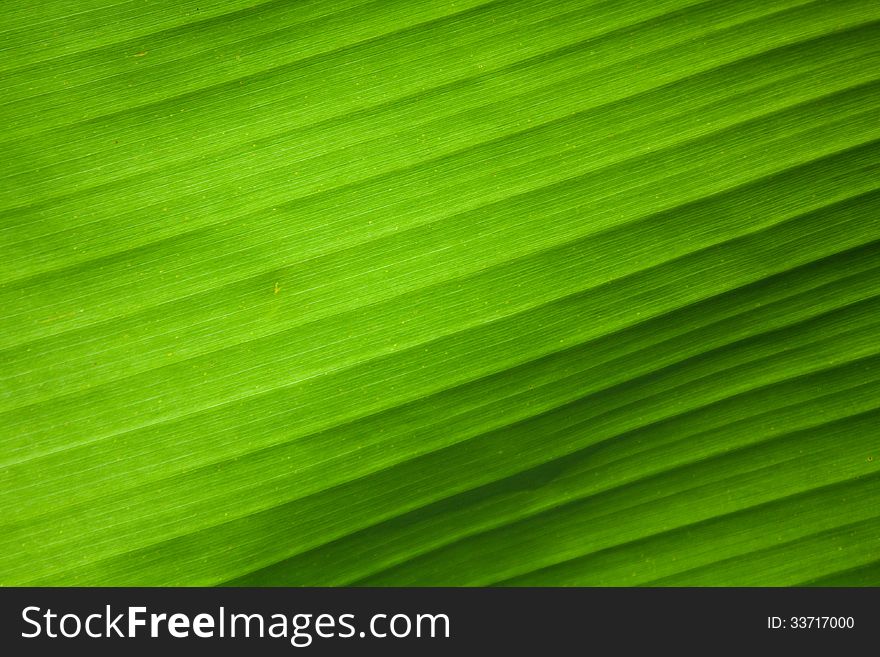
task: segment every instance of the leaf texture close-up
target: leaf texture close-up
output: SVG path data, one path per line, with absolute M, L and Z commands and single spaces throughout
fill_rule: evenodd
M 870 0 L 10 0 L 0 15 L 0 585 L 467 586 L 880 585 L 880 3 Z

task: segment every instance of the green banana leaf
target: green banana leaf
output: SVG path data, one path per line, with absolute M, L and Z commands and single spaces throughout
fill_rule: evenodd
M 9 0 L 0 13 L 0 381 L 0 585 L 878 585 L 880 572 L 880 5 L 875 0 Z

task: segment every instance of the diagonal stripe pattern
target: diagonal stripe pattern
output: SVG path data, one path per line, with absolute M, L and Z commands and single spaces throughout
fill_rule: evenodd
M 877 585 L 880 572 L 880 6 L 870 0 L 457 0 L 451 3 L 416 0 L 49 0 L 37 4 L 14 0 L 0 18 L 0 143 L 0 585 Z

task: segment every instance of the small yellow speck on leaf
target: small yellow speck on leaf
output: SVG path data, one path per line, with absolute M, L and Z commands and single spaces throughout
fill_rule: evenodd
M 133 56 L 136 57 L 141 57 L 146 56 L 148 51 L 140 51 Z
M 280 284 L 279 282 L 275 282 L 274 287 L 274 294 L 278 294 L 280 290 Z

